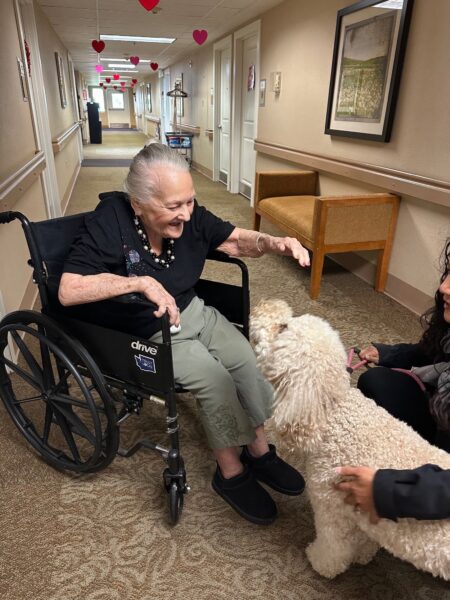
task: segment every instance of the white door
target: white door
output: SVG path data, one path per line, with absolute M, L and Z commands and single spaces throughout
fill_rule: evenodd
M 239 193 L 250 199 L 252 196 L 252 190 L 255 170 L 256 158 L 256 153 L 254 149 L 255 129 L 255 105 L 256 83 L 256 73 L 258 42 L 256 34 L 243 40 L 242 57 L 241 111 L 241 132 L 240 153 L 239 176 Z
M 230 168 L 231 114 L 231 48 L 220 51 L 220 98 L 218 126 L 219 144 L 219 173 L 218 180 L 228 186 Z

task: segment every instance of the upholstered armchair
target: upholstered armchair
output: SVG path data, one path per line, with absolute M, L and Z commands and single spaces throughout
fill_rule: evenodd
M 314 300 L 319 294 L 325 254 L 367 250 L 379 250 L 375 287 L 377 291 L 382 292 L 385 286 L 389 261 L 398 212 L 400 197 L 387 193 L 362 194 L 338 196 L 317 196 L 318 174 L 313 171 L 292 171 L 290 172 L 262 172 L 256 173 L 254 216 L 254 229 L 259 231 L 262 217 L 273 223 L 289 236 L 296 238 L 313 253 L 311 272 L 310 295 Z

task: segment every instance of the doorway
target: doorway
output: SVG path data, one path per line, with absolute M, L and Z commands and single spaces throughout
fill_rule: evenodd
M 258 100 L 257 90 L 259 74 L 260 20 L 236 32 L 234 36 L 234 61 L 235 87 L 233 95 L 231 163 L 231 179 L 230 192 L 241 194 L 253 202 L 256 156 L 254 145 L 257 130 Z
M 231 79 L 232 57 L 232 37 L 229 36 L 214 45 L 214 73 L 213 77 L 214 85 L 214 97 L 215 95 L 213 122 L 214 123 L 213 148 L 213 181 L 219 181 L 227 186 L 228 191 L 230 188 L 230 159 L 231 137 L 231 87 L 232 83 Z

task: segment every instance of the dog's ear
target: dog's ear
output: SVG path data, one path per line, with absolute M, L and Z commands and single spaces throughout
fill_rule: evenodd
M 340 399 L 346 397 L 350 385 L 349 376 L 345 369 L 345 351 L 337 333 L 323 320 L 308 314 L 290 321 L 288 329 L 279 335 L 271 347 L 271 355 L 269 364 L 265 364 L 264 373 L 275 388 L 275 404 L 273 418 L 277 430 L 288 446 L 295 447 L 311 447 L 320 440 L 330 411 L 334 410 Z

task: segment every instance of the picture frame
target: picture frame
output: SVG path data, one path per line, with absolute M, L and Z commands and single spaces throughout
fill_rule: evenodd
M 146 112 L 148 113 L 152 113 L 152 104 L 151 87 L 151 83 L 147 83 L 145 87 L 145 104 Z
M 65 85 L 65 80 L 63 60 L 61 55 L 55 50 L 55 59 L 56 63 L 57 77 L 61 106 L 64 109 L 67 105 L 67 101 Z
M 325 134 L 386 142 L 390 141 L 397 98 L 406 48 L 407 38 L 414 0 L 363 0 L 338 11 L 325 126 Z

